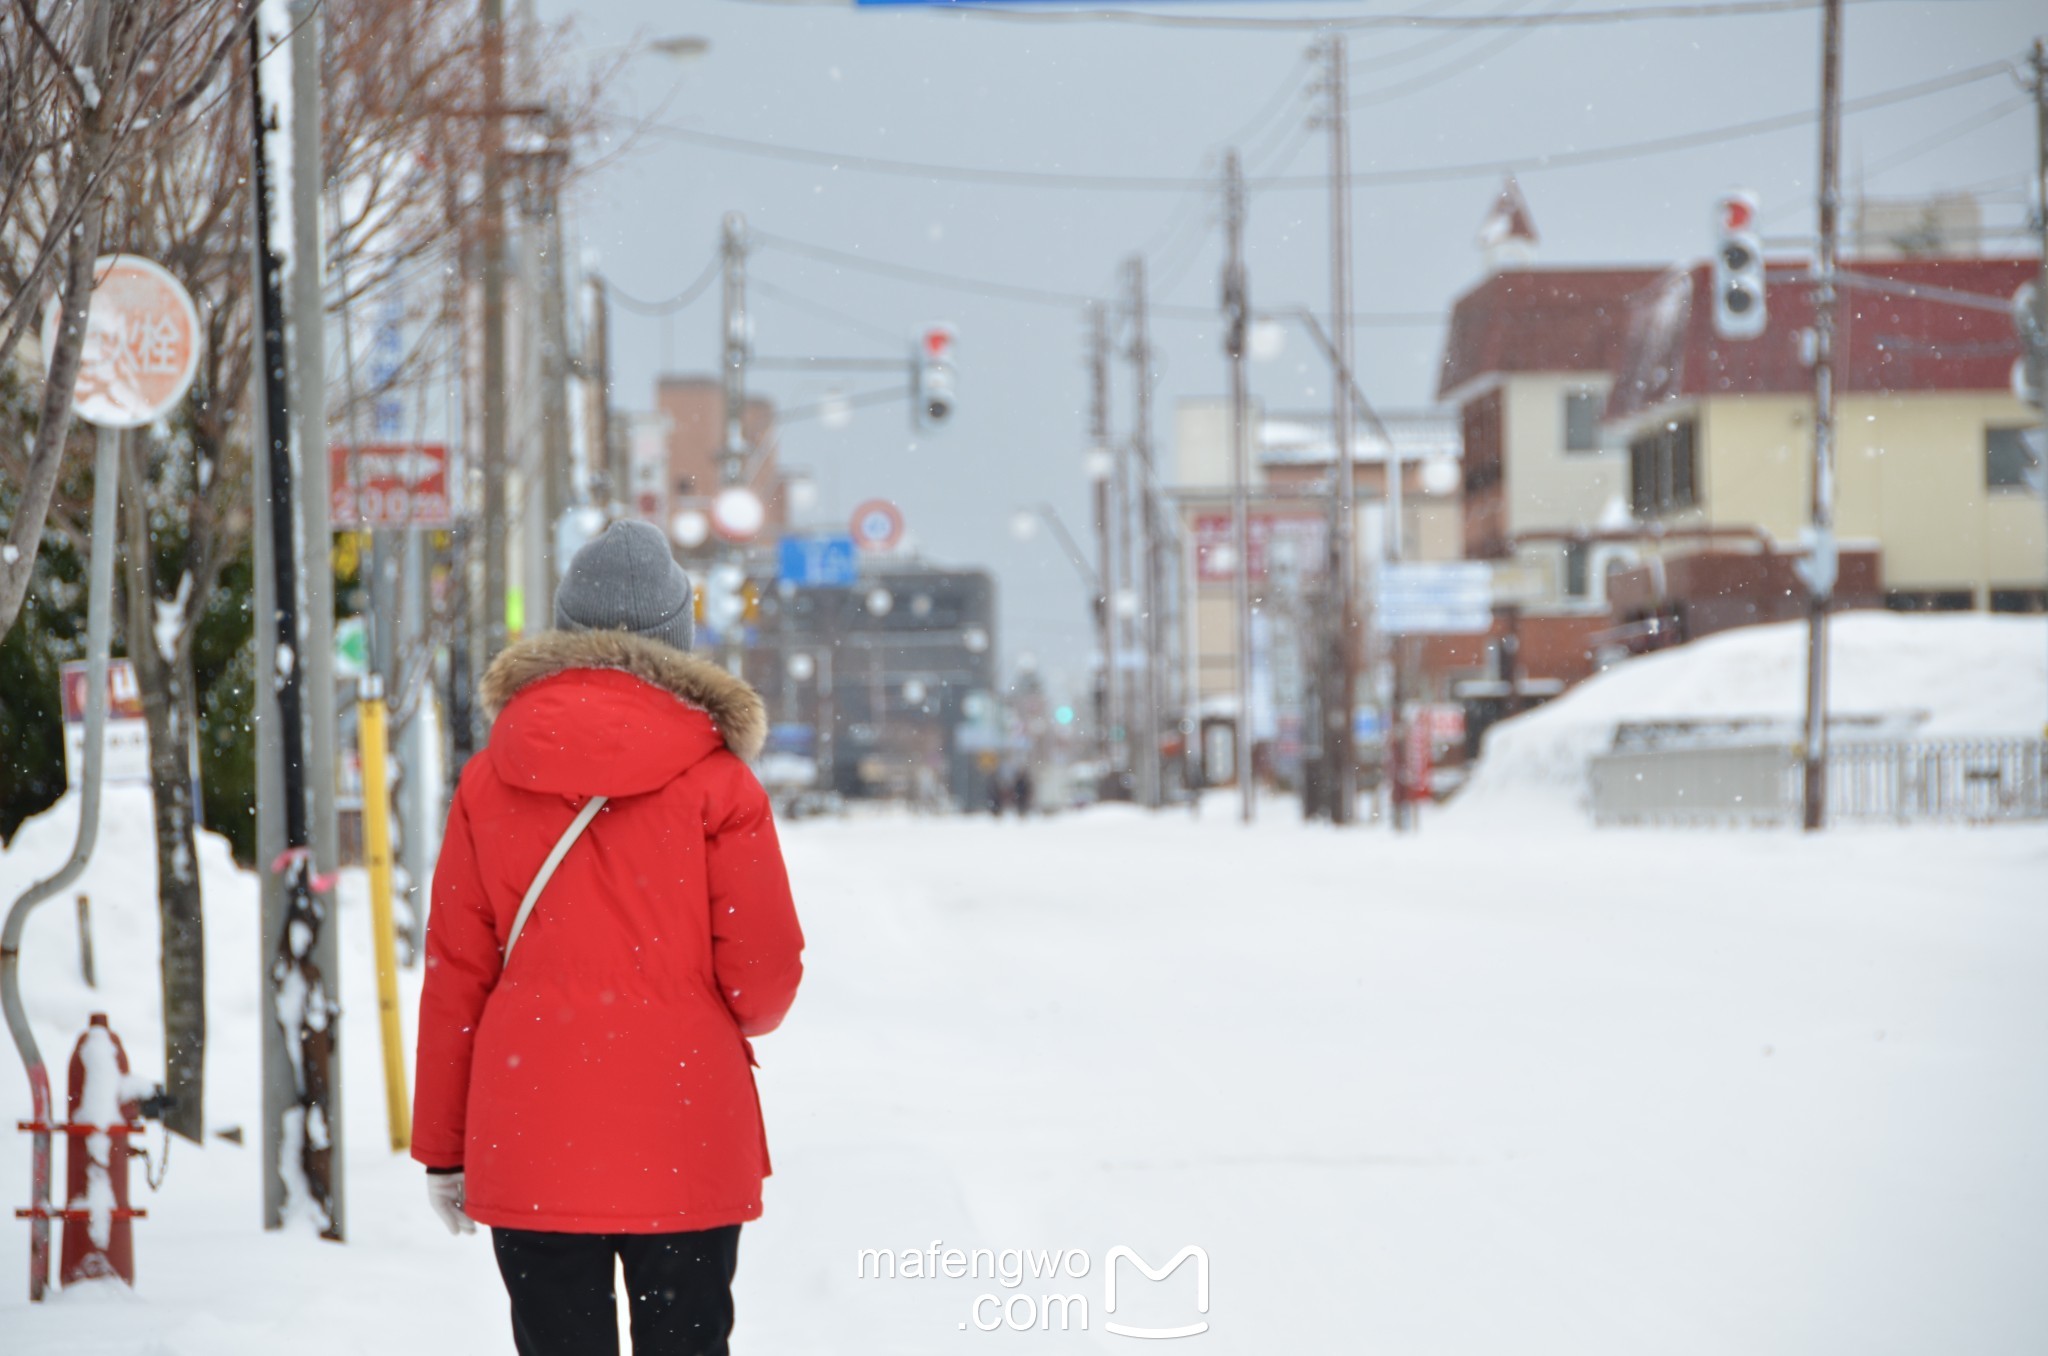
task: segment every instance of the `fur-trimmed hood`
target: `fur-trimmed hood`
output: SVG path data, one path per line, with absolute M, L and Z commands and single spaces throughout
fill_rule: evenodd
M 585 794 L 626 794 L 652 778 L 657 785 L 722 745 L 749 762 L 760 752 L 767 732 L 766 706 L 750 685 L 713 663 L 650 639 L 620 631 L 549 631 L 525 638 L 504 650 L 488 668 L 479 696 L 493 722 L 492 751 L 506 779 L 541 789 L 568 789 Z M 532 691 L 546 680 L 578 672 L 584 681 Z M 709 730 L 690 711 L 709 717 Z M 668 697 L 692 710 L 677 709 Z

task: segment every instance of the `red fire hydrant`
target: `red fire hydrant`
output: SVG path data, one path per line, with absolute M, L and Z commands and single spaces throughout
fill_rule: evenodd
M 62 1285 L 112 1276 L 134 1285 L 132 1220 L 147 1213 L 130 1207 L 128 1177 L 131 1137 L 140 1133 L 139 1100 L 129 1088 L 129 1060 L 118 1037 L 110 1030 L 106 1015 L 96 1013 L 76 1046 L 69 1067 L 66 1134 L 68 1138 L 66 1199 L 60 1273 Z

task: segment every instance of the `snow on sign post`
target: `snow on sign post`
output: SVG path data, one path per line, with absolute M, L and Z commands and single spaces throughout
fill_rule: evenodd
M 197 311 L 187 290 L 160 265 L 132 255 L 103 256 L 94 264 L 94 284 L 73 404 L 77 416 L 102 429 L 132 429 L 152 424 L 178 406 L 195 377 L 200 353 L 200 332 Z M 53 351 L 62 307 L 48 307 L 42 332 L 44 352 Z

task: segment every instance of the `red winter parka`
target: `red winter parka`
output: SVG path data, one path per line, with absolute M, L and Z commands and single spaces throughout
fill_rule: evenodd
M 573 1233 L 657 1233 L 711 1228 L 757 1218 L 769 1162 L 746 1037 L 775 1029 L 791 1004 L 801 975 L 801 937 L 766 796 L 746 765 L 766 734 L 762 702 L 749 686 L 713 664 L 627 632 L 549 632 L 510 646 L 488 670 L 481 696 L 495 718 L 489 745 L 462 772 L 433 884 L 417 1054 L 413 1157 L 430 1167 L 465 1169 L 466 1213 L 481 1224 Z M 610 796 L 548 882 L 506 967 L 503 945 L 528 885 L 585 800 Z

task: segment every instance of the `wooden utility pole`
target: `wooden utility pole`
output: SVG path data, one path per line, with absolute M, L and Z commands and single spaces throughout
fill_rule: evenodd
M 1335 626 L 1337 701 L 1322 712 L 1328 806 L 1332 823 L 1340 825 L 1354 821 L 1357 779 L 1354 726 L 1359 655 L 1359 617 L 1357 580 L 1353 380 L 1351 305 L 1347 44 L 1341 32 L 1325 38 L 1327 116 L 1330 155 L 1331 339 L 1334 350 L 1333 413 L 1335 493 L 1328 558 L 1328 576 L 1336 591 Z M 1391 463 L 1390 475 L 1398 475 L 1398 463 Z
M 1132 332 L 1126 355 L 1132 367 L 1134 410 L 1132 446 L 1136 467 L 1138 528 L 1141 554 L 1140 623 L 1143 651 L 1137 723 L 1139 728 L 1136 765 L 1139 801 L 1151 809 L 1163 804 L 1163 771 L 1160 746 L 1164 715 L 1165 640 L 1162 541 L 1151 428 L 1151 358 L 1145 261 L 1142 254 L 1132 256 L 1125 266 Z
M 1841 111 L 1840 81 L 1842 0 L 1825 0 L 1823 22 L 1818 217 L 1819 237 L 1817 274 L 1814 284 L 1814 447 L 1811 482 L 1811 542 L 1807 581 L 1809 585 L 1807 677 L 1804 749 L 1803 827 L 1811 832 L 1824 826 L 1826 805 L 1828 643 L 1826 626 L 1837 569 L 1833 522 L 1837 401 L 1839 154 Z
M 1091 479 L 1098 562 L 1095 616 L 1102 665 L 1097 715 L 1101 725 L 1101 748 L 1105 769 L 1113 775 L 1126 764 L 1124 716 L 1119 698 L 1119 679 L 1113 606 L 1116 586 L 1113 485 L 1110 412 L 1110 342 L 1106 309 L 1097 302 L 1087 306 L 1090 397 L 1088 472 Z
M 1243 251 L 1245 197 L 1240 158 L 1234 148 L 1226 152 L 1224 167 L 1224 212 L 1226 259 L 1222 283 L 1225 353 L 1229 361 L 1232 426 L 1232 520 L 1233 524 L 1236 699 L 1237 705 L 1235 769 L 1239 784 L 1241 821 L 1251 824 L 1256 808 L 1253 761 L 1252 676 L 1252 617 L 1248 496 L 1250 471 L 1246 359 L 1250 308 Z

